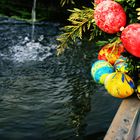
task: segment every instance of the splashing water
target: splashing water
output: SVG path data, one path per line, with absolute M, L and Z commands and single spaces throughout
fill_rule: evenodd
M 36 0 L 34 0 L 32 10 L 32 31 L 31 40 L 33 43 L 35 39 L 34 36 L 35 25 L 36 19 Z
M 30 41 L 31 40 L 27 37 L 25 37 L 23 41 L 12 47 L 12 49 L 10 49 L 10 51 L 12 55 L 12 60 L 18 62 L 36 61 L 42 61 L 48 57 L 52 56 L 53 55 L 53 51 L 56 47 L 56 44 L 52 44 L 45 46 L 39 42 L 43 40 L 43 36 L 42 34 L 38 40 L 38 42 L 34 42 Z
M 32 29 L 30 25 L 25 22 L 22 22 L 7 18 L 3 18 L 0 22 L 1 29 L 0 40 L 1 38 L 0 54 L 0 58 L 1 60 L 5 60 L 12 61 L 16 63 L 22 63 L 32 61 L 42 61 L 54 55 L 56 50 L 57 44 L 56 38 L 58 34 L 60 24 L 55 24 L 47 22 L 42 22 L 36 23 L 36 38 L 34 42 L 32 41 L 31 40 L 31 33 Z
M 48 57 L 53 55 L 52 50 L 56 48 L 56 44 L 51 44 L 51 46 L 45 46 L 40 43 L 42 40 L 43 42 L 44 36 L 42 35 L 41 34 L 37 41 L 35 38 L 35 30 L 36 14 L 36 0 L 33 1 L 32 14 L 31 12 L 32 18 L 32 27 L 31 40 L 27 37 L 25 37 L 23 41 L 14 46 L 13 46 L 12 50 L 13 56 L 13 60 L 18 62 L 35 61 L 42 61 Z
M 0 83 L 1 87 L 0 89 L 1 93 L 0 100 L 1 102 L 0 107 L 1 111 L 0 116 L 1 120 L 0 125 L 0 138 L 3 139 L 44 139 L 48 140 L 49 139 L 53 140 L 64 139 L 71 140 L 84 139 L 82 135 L 92 134 L 101 131 L 105 131 L 110 124 L 110 121 L 113 117 L 118 105 L 116 100 L 107 94 L 99 94 L 105 92 L 104 89 L 97 86 L 92 82 L 90 82 L 89 73 L 89 69 L 92 59 L 96 59 L 96 51 L 92 45 L 90 46 L 83 44 L 85 47 L 79 47 L 59 57 L 53 57 L 47 58 L 48 56 L 53 55 L 57 45 L 56 38 L 59 33 L 59 29 L 60 25 L 58 24 L 42 22 L 36 23 L 36 38 L 35 42 L 31 42 L 31 26 L 25 22 L 7 18 L 0 18 L 0 32 L 1 30 L 0 38 L 1 42 L 0 49 Z M 75 136 L 75 129 L 78 133 L 81 138 Z M 35 62 L 44 60 L 44 62 Z M 92 111 L 89 112 L 90 106 Z M 75 127 L 71 127 L 72 124 Z
M 7 29 L 6 32 L 3 32 L 2 37 L 3 38 L 5 37 L 9 42 L 6 47 L 4 45 L 3 49 L 5 51 L 1 51 L 0 54 L 0 58 L 8 60 L 8 59 L 18 63 L 30 61 L 42 61 L 48 57 L 52 56 L 57 46 L 56 39 L 56 35 L 58 34 L 54 33 L 54 32 L 58 32 L 58 23 L 57 25 L 49 23 L 44 22 L 36 22 L 36 4 L 36 0 L 34 0 L 32 10 L 32 14 L 31 12 L 32 18 L 32 26 L 31 26 L 25 22 L 22 22 L 5 18 L 0 21 L 0 23 L 2 27 L 2 29 Z M 7 32 L 8 29 L 11 32 Z M 8 45 L 8 49 L 6 48 Z M 11 23 L 14 23 L 14 26 L 13 24 Z M 35 34 L 36 32 L 36 36 Z

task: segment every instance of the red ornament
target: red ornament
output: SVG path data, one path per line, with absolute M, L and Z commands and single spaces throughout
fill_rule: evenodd
M 102 30 L 107 33 L 114 34 L 112 33 L 116 33 L 121 30 L 120 29 L 120 28 L 125 26 L 126 24 L 126 16 L 125 12 L 120 4 L 116 2 L 112 1 L 104 1 L 100 3 L 99 3 L 95 9 L 94 14 L 94 18 L 97 26 Z
M 94 3 L 97 4 L 98 4 L 104 1 L 113 1 L 111 0 L 94 0 Z
M 137 57 L 140 57 L 140 24 L 138 23 L 133 23 L 135 24 L 131 24 L 126 27 L 122 32 L 121 36 L 121 40 L 124 46 L 128 52 Z
M 110 46 L 110 44 L 105 45 L 99 52 L 98 55 L 98 59 L 101 60 L 105 60 L 109 62 L 109 63 L 113 65 L 115 62 L 120 56 L 123 51 L 124 53 L 124 46 L 121 44 L 119 44 L 115 46 Z

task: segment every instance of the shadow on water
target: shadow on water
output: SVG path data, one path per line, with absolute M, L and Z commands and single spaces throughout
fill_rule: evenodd
M 68 50 L 63 54 L 58 57 L 55 55 L 57 43 L 56 38 L 60 32 L 59 28 L 62 27 L 58 24 L 44 22 L 40 23 L 36 23 L 35 38 L 36 38 L 35 42 L 31 42 L 31 25 L 21 22 L 5 18 L 0 18 L 0 32 L 1 30 L 0 38 L 1 42 L 0 51 L 0 115 L 0 139 L 5 140 L 89 140 L 93 138 L 95 140 L 100 140 L 104 135 L 111 122 L 120 103 L 120 100 L 114 98 L 107 94 L 103 86 L 95 84 L 90 75 L 90 70 L 92 62 L 96 60 L 97 53 L 96 49 L 93 49 L 94 45 L 85 40 L 82 42 L 78 42 L 73 48 Z
M 84 140 L 103 140 L 104 137 L 106 133 L 106 131 L 102 132 L 96 132 L 98 133 L 88 135 L 84 137 Z

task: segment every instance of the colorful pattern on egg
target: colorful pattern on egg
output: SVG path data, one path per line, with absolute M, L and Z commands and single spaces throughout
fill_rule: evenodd
M 104 1 L 100 3 L 99 3 L 95 9 L 94 13 L 94 17 L 96 25 L 102 30 L 107 33 L 114 34 L 112 33 L 116 33 L 121 30 L 120 29 L 120 28 L 125 26 L 126 24 L 126 16 L 125 12 L 120 4 L 116 2 L 112 1 Z
M 124 46 L 122 44 L 118 44 L 114 46 L 111 46 L 110 48 L 110 44 L 108 44 L 102 48 L 99 52 L 98 55 L 98 59 L 101 60 L 105 60 L 112 64 L 112 66 L 115 62 L 120 56 L 123 51 L 124 53 Z
M 113 1 L 111 0 L 94 0 L 94 3 L 97 4 L 98 4 L 104 1 Z
M 106 61 L 102 60 L 97 60 L 99 61 L 94 62 L 91 69 L 91 74 L 95 82 L 102 84 L 104 84 L 104 81 L 107 75 L 115 71 L 114 70 L 114 69 L 112 65 Z
M 120 55 L 119 59 L 116 60 L 114 64 L 115 71 L 118 71 L 126 73 L 129 71 L 128 62 L 127 64 L 128 58 L 127 57 L 121 56 Z
M 140 57 L 140 24 L 138 23 L 134 23 L 136 24 L 131 24 L 126 27 L 122 32 L 121 36 L 121 40 L 124 46 L 129 53 L 137 57 Z
M 125 98 L 131 96 L 134 92 L 134 83 L 132 79 L 127 74 L 119 72 L 115 72 L 113 73 L 108 75 L 105 80 L 105 87 L 110 95 L 111 95 L 118 98 Z

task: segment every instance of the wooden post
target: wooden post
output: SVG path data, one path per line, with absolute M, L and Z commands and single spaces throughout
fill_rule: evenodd
M 106 136 L 105 136 L 104 140 L 133 140 L 136 127 L 139 114 L 140 106 L 140 100 L 138 98 L 134 97 L 129 97 L 131 98 L 124 99 L 121 104 L 114 118 L 110 127 L 107 132 Z

